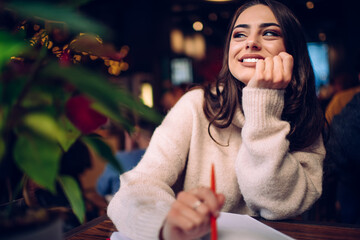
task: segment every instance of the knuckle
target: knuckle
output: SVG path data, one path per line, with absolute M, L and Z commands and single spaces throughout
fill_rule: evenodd
M 271 61 L 272 60 L 271 57 L 266 57 L 264 60 L 265 63 L 267 63 Z
M 265 59 L 259 59 L 257 63 L 257 66 L 259 64 L 263 64 L 265 61 Z
M 278 55 L 277 55 L 273 57 L 274 61 L 278 61 L 281 60 L 281 57 Z
M 199 207 L 199 213 L 200 213 L 204 216 L 208 215 L 210 213 L 210 209 L 205 201 L 204 205 L 203 203 L 200 209 Z
M 280 83 L 284 81 L 284 78 L 281 76 L 283 76 L 282 72 L 281 74 L 278 74 L 274 75 L 273 81 L 276 83 L 279 82 Z
M 265 74 L 264 73 L 264 77 L 263 80 L 267 82 L 271 81 L 273 78 L 273 74 L 269 72 Z
M 288 54 L 289 55 L 287 55 L 284 57 L 285 61 L 289 62 L 293 62 L 293 56 Z
M 181 192 L 179 192 L 177 198 L 180 199 L 184 199 L 187 195 L 187 193 L 183 191 Z
M 259 82 L 260 81 L 261 81 L 265 78 L 264 73 L 258 73 L 255 80 Z
M 203 221 L 201 217 L 196 217 L 194 218 L 193 219 L 194 223 L 192 224 L 196 227 L 198 227 L 202 225 Z
M 175 201 L 172 205 L 172 207 L 171 208 L 173 213 L 176 213 L 178 210 L 179 209 L 181 208 L 181 204 L 177 201 Z
M 188 221 L 183 228 L 184 228 L 184 231 L 188 232 L 193 231 L 196 227 L 195 223 L 191 221 Z

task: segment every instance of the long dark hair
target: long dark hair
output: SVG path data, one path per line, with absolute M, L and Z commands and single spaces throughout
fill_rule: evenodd
M 235 13 L 231 22 L 226 39 L 222 68 L 219 74 L 216 84 L 216 92 L 212 92 L 212 86 L 206 86 L 204 92 L 205 100 L 203 109 L 206 116 L 210 122 L 208 127 L 210 136 L 210 126 L 213 125 L 219 128 L 226 128 L 231 124 L 236 108 L 241 106 L 242 89 L 246 86 L 242 82 L 233 77 L 229 70 L 228 63 L 228 52 L 232 34 L 232 30 L 238 17 L 243 11 L 252 6 L 260 4 L 268 6 L 272 11 L 278 21 L 281 28 L 285 46 L 287 52 L 293 56 L 294 63 L 292 79 L 286 89 L 284 99 L 284 107 L 281 119 L 290 123 L 291 129 L 287 137 L 290 142 L 290 151 L 300 150 L 311 145 L 318 138 L 322 131 L 325 123 L 324 115 L 316 97 L 314 72 L 311 63 L 308 52 L 305 38 L 300 23 L 292 12 L 284 5 L 278 2 L 270 0 L 250 0 L 240 7 Z

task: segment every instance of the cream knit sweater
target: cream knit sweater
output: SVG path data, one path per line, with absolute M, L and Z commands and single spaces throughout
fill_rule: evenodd
M 321 136 L 311 147 L 295 152 L 289 152 L 289 143 L 286 137 L 290 129 L 290 123 L 280 120 L 284 103 L 284 90 L 259 89 L 244 87 L 242 100 L 244 115 L 239 109 L 235 114 L 232 124 L 226 129 L 211 128 L 211 134 L 221 145 L 214 142 L 208 134 L 208 121 L 203 112 L 203 90 L 199 89 L 193 90 L 183 96 L 167 115 L 160 126 L 155 130 L 149 146 L 142 160 L 133 170 L 121 175 L 121 187 L 108 206 L 107 213 L 119 231 L 134 240 L 151 239 L 157 239 L 160 228 L 175 198 L 175 194 L 172 187 L 182 175 L 185 168 L 185 177 L 183 189 L 187 190 L 200 186 L 209 186 L 211 163 L 215 164 L 216 186 L 217 190 L 225 195 L 226 200 L 222 211 L 258 216 L 259 215 L 267 219 L 282 219 L 301 214 L 311 206 L 319 197 L 322 191 L 322 167 L 325 151 Z

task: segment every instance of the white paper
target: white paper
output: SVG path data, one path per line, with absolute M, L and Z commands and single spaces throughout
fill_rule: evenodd
M 221 212 L 219 218 L 217 219 L 218 237 L 219 240 L 296 240 L 266 225 L 247 215 L 234 214 L 230 213 Z M 113 232 L 110 238 L 112 240 L 131 240 L 119 232 Z M 200 239 L 202 240 L 210 240 L 210 234 Z
M 234 214 L 230 213 L 221 212 L 219 218 L 217 219 L 218 237 L 219 240 L 296 240 L 266 225 L 247 215 Z M 202 240 L 206 240 L 210 239 L 210 234 L 202 238 Z

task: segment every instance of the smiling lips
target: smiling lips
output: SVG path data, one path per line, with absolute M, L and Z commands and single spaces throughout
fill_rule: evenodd
M 256 62 L 260 59 L 256 58 L 246 58 L 241 60 L 243 61 L 241 62 Z
M 259 61 L 257 60 L 263 59 L 265 58 L 259 55 L 244 55 L 240 60 L 241 64 L 246 67 L 255 67 L 257 62 Z

